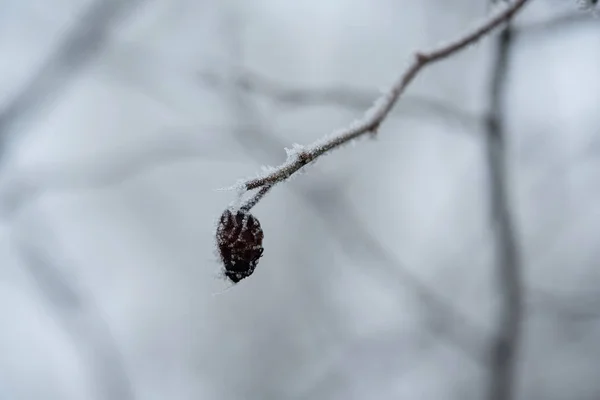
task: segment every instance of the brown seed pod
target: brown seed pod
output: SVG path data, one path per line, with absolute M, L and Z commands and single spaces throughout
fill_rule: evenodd
M 262 243 L 264 235 L 258 219 L 248 212 L 241 210 L 238 211 L 226 209 L 222 214 L 217 228 L 216 239 L 218 250 L 222 261 L 224 265 L 224 275 L 234 283 L 236 283 L 249 276 L 253 273 L 259 260 L 263 253 Z

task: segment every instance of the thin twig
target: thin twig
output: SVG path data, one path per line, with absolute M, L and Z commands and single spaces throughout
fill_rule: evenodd
M 240 207 L 240 211 L 244 212 L 248 212 L 264 197 L 273 186 L 274 185 L 266 185 L 262 187 L 261 187 L 259 191 L 252 196 L 252 197 L 245 201 L 243 205 Z
M 421 70 L 426 66 L 441 60 L 473 44 L 496 28 L 510 20 L 529 0 L 517 0 L 502 11 L 492 17 L 483 24 L 470 32 L 448 43 L 428 52 L 417 52 L 414 60 L 407 69 L 393 85 L 387 94 L 383 95 L 365 115 L 363 119 L 352 124 L 348 127 L 323 138 L 298 151 L 285 162 L 271 172 L 263 176 L 245 181 L 241 185 L 248 191 L 269 184 L 274 184 L 286 180 L 296 172 L 322 155 L 332 150 L 358 138 L 366 134 L 375 134 L 378 128 L 388 115 L 408 86 Z
M 490 109 L 487 121 L 487 134 L 485 139 L 490 190 L 489 197 L 492 216 L 493 239 L 495 243 L 495 263 L 500 301 L 500 313 L 497 330 L 491 345 L 489 400 L 511 400 L 516 398 L 516 373 L 520 343 L 523 308 L 523 292 L 521 278 L 521 266 L 512 214 L 511 214 L 508 190 L 509 185 L 506 167 L 506 135 L 504 123 L 504 97 L 508 76 L 509 60 L 513 38 L 510 23 L 501 33 L 498 39 L 490 86 Z

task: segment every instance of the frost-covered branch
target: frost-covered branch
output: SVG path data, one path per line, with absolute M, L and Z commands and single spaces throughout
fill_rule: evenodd
M 408 86 L 423 68 L 428 65 L 434 63 L 462 50 L 473 44 L 496 28 L 510 20 L 529 0 L 518 0 L 509 4 L 482 24 L 474 29 L 458 38 L 429 51 L 420 51 L 415 54 L 414 60 L 393 85 L 387 93 L 377 100 L 372 108 L 368 110 L 363 118 L 353 123 L 348 127 L 328 135 L 308 146 L 296 146 L 288 152 L 288 159 L 283 164 L 262 176 L 241 182 L 238 186 L 247 190 L 251 190 L 267 185 L 272 185 L 287 179 L 306 165 L 314 161 L 319 157 L 343 145 L 368 134 L 374 135 Z

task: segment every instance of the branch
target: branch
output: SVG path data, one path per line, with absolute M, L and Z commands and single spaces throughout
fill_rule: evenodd
M 26 169 L 4 170 L 0 182 L 0 218 L 12 218 L 21 210 L 45 192 L 70 192 L 89 189 L 97 190 L 113 185 L 118 185 L 136 176 L 161 166 L 203 159 L 209 159 L 225 145 L 230 146 L 226 135 L 236 128 L 213 125 L 196 125 L 188 127 L 161 129 L 154 135 L 150 135 L 145 138 L 144 145 L 129 149 L 125 148 L 111 151 L 112 157 L 86 158 L 85 162 L 81 160 L 67 161 L 51 165 L 43 164 Z M 205 140 L 197 135 L 197 130 L 205 132 L 215 132 L 219 134 Z M 242 129 L 240 134 L 251 135 L 252 129 Z M 218 161 L 224 161 L 221 156 Z
M 495 249 L 495 264 L 501 301 L 497 332 L 492 343 L 491 354 L 489 400 L 511 400 L 516 398 L 516 371 L 521 333 L 523 309 L 523 292 L 521 280 L 521 264 L 515 234 L 513 218 L 511 214 L 508 190 L 509 185 L 506 168 L 506 137 L 503 104 L 509 64 L 509 58 L 513 41 L 513 33 L 509 24 L 498 38 L 496 54 L 493 64 L 492 79 L 490 89 L 490 109 L 487 121 L 486 148 L 490 190 L 489 194 Z
M 331 151 L 366 134 L 375 134 L 398 100 L 412 81 L 425 66 L 434 63 L 462 50 L 473 44 L 496 28 L 510 20 L 529 0 L 517 0 L 502 11 L 492 17 L 480 26 L 463 36 L 428 52 L 417 52 L 414 60 L 387 93 L 377 100 L 372 108 L 367 111 L 363 119 L 355 122 L 348 127 L 323 138 L 306 147 L 298 147 L 289 153 L 287 161 L 264 176 L 242 182 L 240 186 L 248 191 L 269 184 L 274 184 L 286 180 L 296 172 L 322 155 Z
M 233 82 L 237 88 L 246 92 L 263 96 L 270 100 L 284 105 L 293 106 L 338 105 L 345 108 L 364 110 L 372 105 L 373 99 L 377 97 L 376 91 L 339 85 L 315 88 L 293 87 L 269 78 L 257 73 L 246 71 Z M 471 124 L 480 122 L 481 118 L 477 115 L 461 109 L 448 102 L 423 96 L 412 95 L 404 98 L 403 105 L 411 107 L 415 110 L 426 110 L 428 115 L 432 113 L 448 118 L 455 119 L 465 124 Z M 212 89 L 222 89 L 231 84 L 226 78 L 215 72 L 207 71 L 199 73 L 199 77 L 203 84 Z

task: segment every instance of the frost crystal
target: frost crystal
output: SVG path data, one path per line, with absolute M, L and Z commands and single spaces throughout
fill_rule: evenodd
M 387 90 L 384 94 L 375 100 L 373 104 L 365 113 L 363 119 L 363 123 L 370 120 L 378 118 L 380 114 L 388 105 L 392 100 L 393 95 L 392 90 Z
M 287 157 L 287 162 L 289 162 L 295 159 L 299 153 L 301 153 L 305 151 L 305 147 L 302 145 L 297 143 L 293 143 L 292 148 L 285 148 L 286 153 Z
M 275 167 L 268 165 L 264 165 L 266 166 L 261 166 L 261 170 L 263 173 L 263 174 L 267 175 L 274 172 L 276 169 Z
M 242 179 L 238 179 L 236 183 L 234 185 L 227 187 L 214 189 L 217 191 L 230 191 L 234 190 L 239 192 L 239 191 L 244 189 L 245 187 L 245 180 Z

